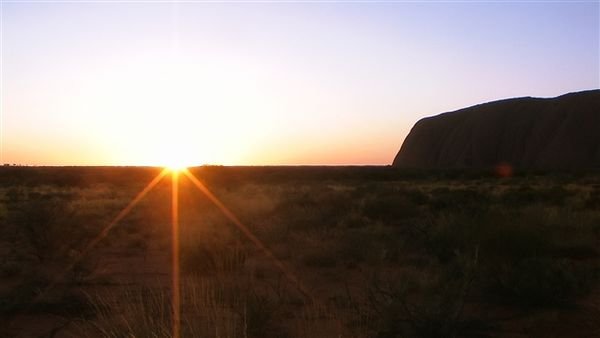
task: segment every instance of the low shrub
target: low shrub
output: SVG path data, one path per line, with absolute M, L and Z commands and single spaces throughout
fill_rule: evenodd
M 579 296 L 588 293 L 595 284 L 598 276 L 596 271 L 591 267 L 579 264 L 567 259 L 558 259 L 530 257 L 515 263 L 505 263 L 487 267 L 486 281 L 487 285 L 487 296 L 491 299 L 502 302 L 519 304 L 525 306 L 563 306 L 569 304 Z

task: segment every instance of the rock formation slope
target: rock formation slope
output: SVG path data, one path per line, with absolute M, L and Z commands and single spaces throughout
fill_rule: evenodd
M 393 163 L 396 167 L 415 168 L 488 168 L 504 163 L 517 168 L 542 169 L 577 169 L 600 168 L 600 89 L 567 94 L 548 99 L 526 97 L 496 101 L 422 119 L 416 123 L 405 140 Z

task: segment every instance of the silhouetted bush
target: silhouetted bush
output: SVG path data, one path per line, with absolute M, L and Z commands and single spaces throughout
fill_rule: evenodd
M 445 187 L 437 188 L 431 191 L 431 194 L 429 206 L 430 210 L 435 211 L 451 210 L 464 211 L 476 213 L 485 208 L 487 204 L 490 200 L 490 196 L 479 191 L 469 188 L 460 188 L 452 189 Z
M 545 306 L 564 305 L 574 301 L 576 297 L 588 293 L 597 279 L 596 272 L 589 267 L 580 265 L 570 260 L 539 257 L 528 257 L 515 262 L 504 262 L 488 267 L 487 279 L 488 287 L 488 297 L 503 302 L 510 302 L 527 306 Z
M 46 262 L 55 259 L 63 258 L 69 250 L 80 244 L 83 237 L 83 233 L 81 225 L 77 224 L 76 215 L 76 211 L 70 206 L 70 200 L 63 199 L 49 195 L 40 195 L 21 202 L 13 213 L 10 221 L 15 225 L 33 254 L 40 262 Z
M 369 303 L 372 311 L 377 314 L 374 321 L 376 336 L 384 338 L 401 337 L 442 337 L 465 336 L 481 327 L 481 323 L 464 315 L 464 306 L 471 291 L 478 267 L 478 251 L 476 247 L 472 253 L 465 255 L 455 255 L 451 264 L 436 267 L 434 271 L 421 270 L 414 273 L 401 275 L 386 281 L 375 276 L 368 285 Z
M 427 198 L 417 192 L 410 192 L 401 190 L 375 195 L 366 199 L 364 203 L 363 210 L 364 215 L 374 220 L 380 221 L 390 225 L 395 225 L 402 224 L 402 221 L 408 219 L 416 217 L 420 214 L 422 204 Z
M 561 186 L 556 186 L 536 188 L 527 185 L 516 189 L 511 189 L 502 194 L 500 198 L 500 202 L 507 205 L 517 207 L 523 207 L 535 204 L 541 204 L 553 206 L 558 206 L 564 204 L 566 200 L 573 194 Z

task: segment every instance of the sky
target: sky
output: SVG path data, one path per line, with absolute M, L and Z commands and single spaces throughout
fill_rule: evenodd
M 524 96 L 551 97 L 575 91 L 600 88 L 600 5 L 598 1 L 529 1 L 343 2 L 262 2 L 76 1 L 1 1 L 1 89 L 0 162 L 33 165 L 159 165 L 176 164 L 271 165 L 316 164 L 390 165 L 411 127 L 421 118 L 493 100 Z

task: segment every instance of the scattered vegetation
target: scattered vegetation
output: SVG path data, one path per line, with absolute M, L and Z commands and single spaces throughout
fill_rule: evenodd
M 481 336 L 505 332 L 529 335 L 593 336 L 599 332 L 593 316 L 598 314 L 600 263 L 600 174 L 564 174 L 525 173 L 502 179 L 481 172 L 409 172 L 387 167 L 361 168 L 249 168 L 205 167 L 192 170 L 277 258 L 275 263 L 190 184 L 182 180 L 180 190 L 181 331 L 184 337 L 430 337 Z M 44 318 L 48 325 L 23 335 L 49 336 L 61 332 L 70 336 L 107 337 L 171 337 L 172 331 L 171 238 L 171 187 L 167 177 L 88 253 L 85 248 L 156 174 L 156 169 L 98 168 L 9 168 L 0 170 L 0 277 L 0 335 L 13 336 L 34 328 L 22 318 Z

